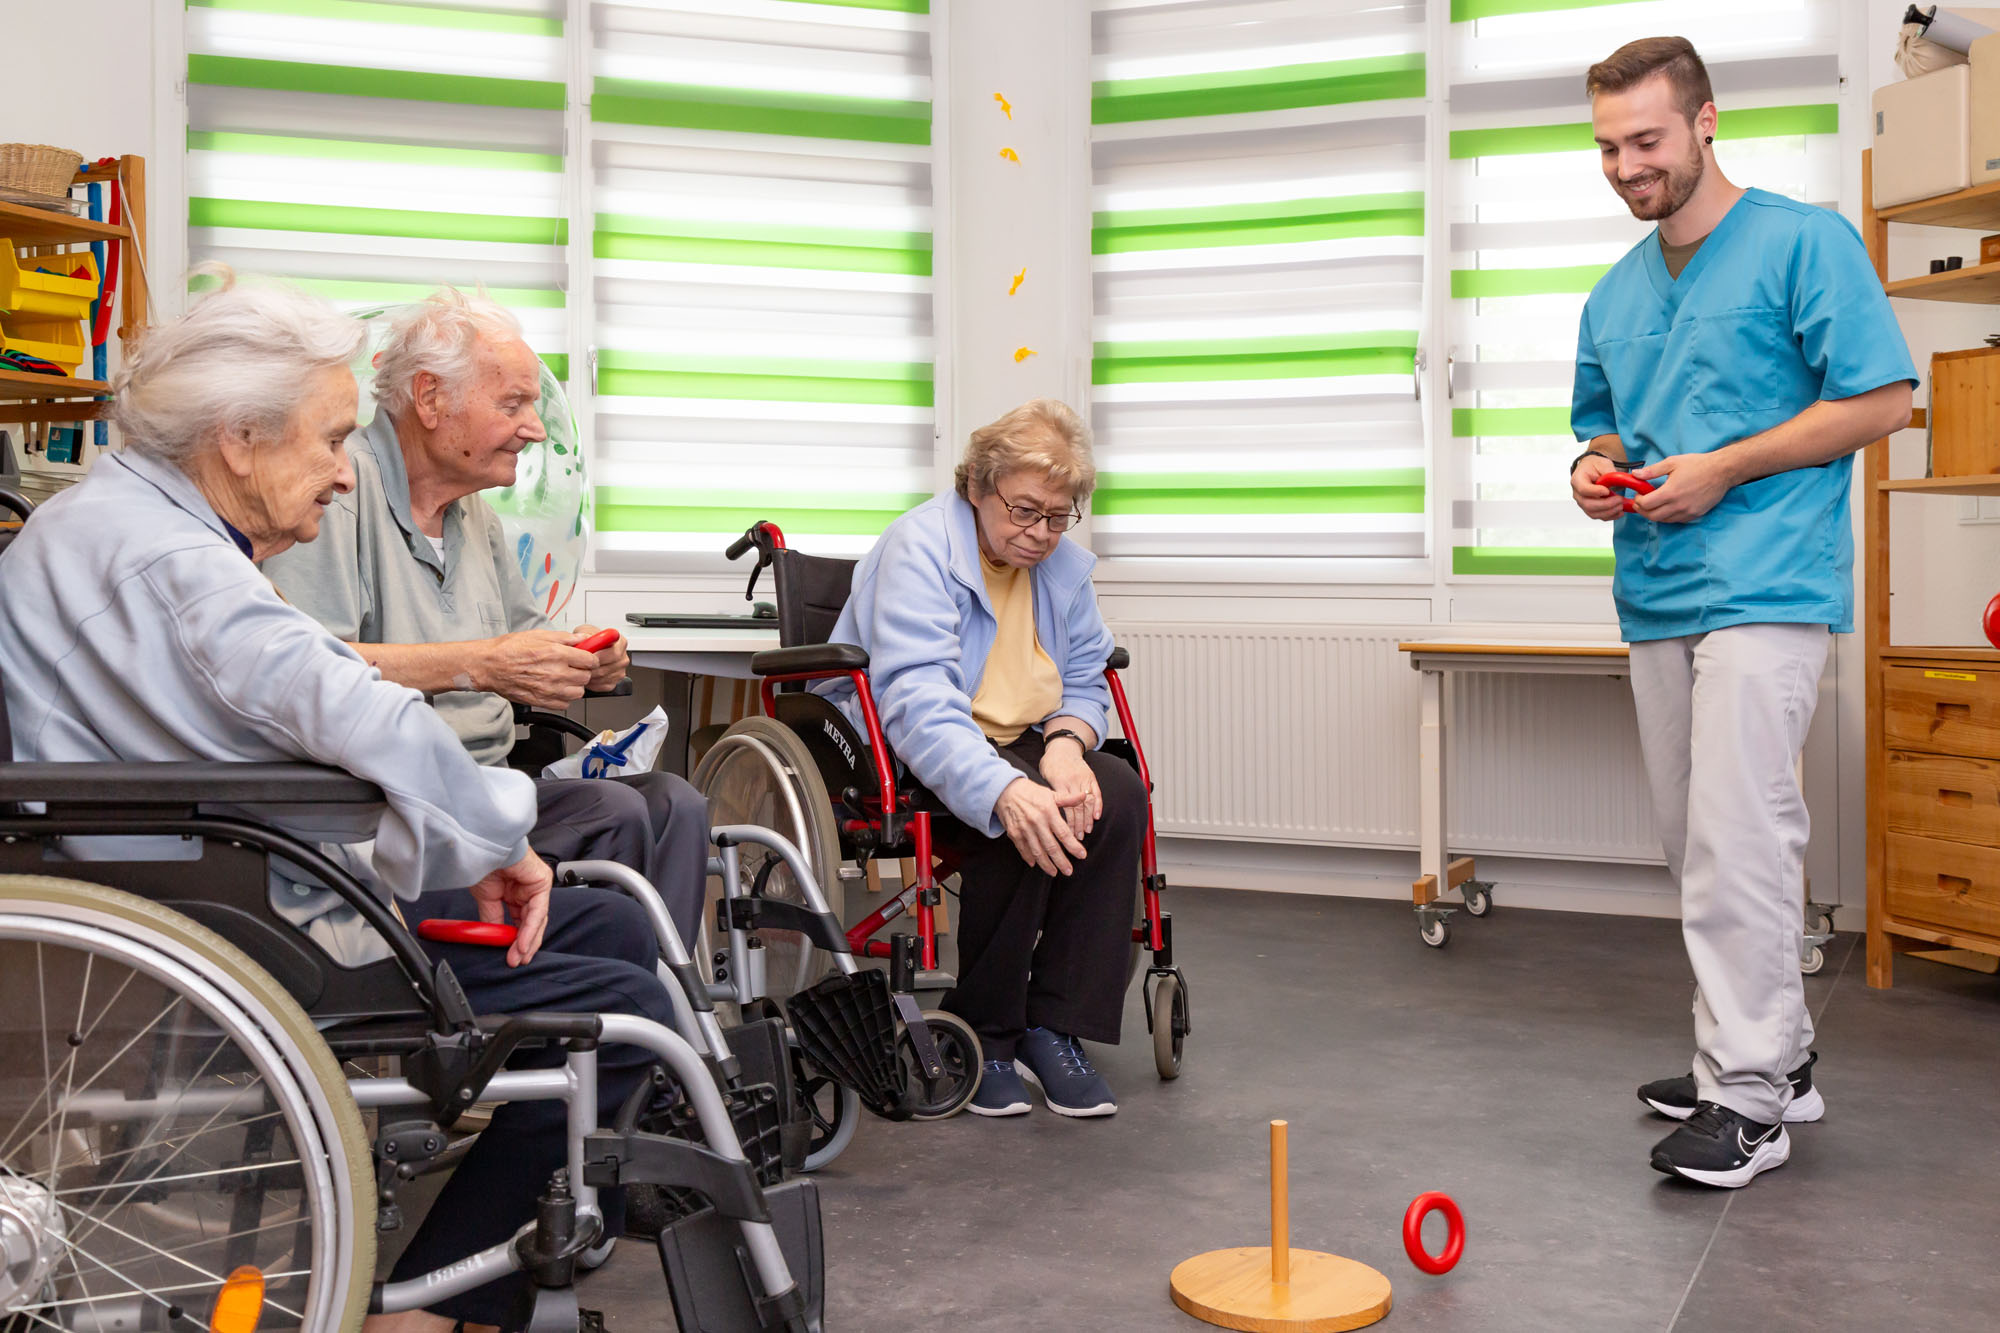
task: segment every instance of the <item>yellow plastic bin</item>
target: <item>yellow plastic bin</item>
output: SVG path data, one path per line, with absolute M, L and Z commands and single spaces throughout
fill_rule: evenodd
M 88 318 L 90 302 L 97 296 L 100 273 L 93 252 L 86 250 L 26 257 L 15 252 L 10 241 L 0 237 L 0 311 L 76 320 Z M 83 277 L 70 276 L 79 271 L 86 273 Z
M 0 312 L 0 351 L 25 353 L 63 366 L 69 375 L 74 376 L 88 354 L 82 323 L 76 318 L 56 318 Z

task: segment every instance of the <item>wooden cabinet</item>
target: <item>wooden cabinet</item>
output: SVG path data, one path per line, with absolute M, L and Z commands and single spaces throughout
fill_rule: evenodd
M 1979 349 L 1942 355 L 1930 363 L 1945 370 L 1946 386 L 1934 389 L 1928 424 L 1939 431 L 1932 478 L 1891 479 L 1886 439 L 1868 445 L 1864 475 L 1864 575 L 1866 583 L 1868 820 L 1868 980 L 1871 987 L 1891 984 L 1894 951 L 1945 946 L 2000 956 L 2000 652 L 1990 648 L 1902 646 L 1889 636 L 1889 504 L 1892 494 L 2000 495 L 2000 441 L 1989 418 L 1990 376 L 2000 356 Z M 1864 238 L 1887 291 L 1894 297 L 2000 304 L 2000 261 L 1940 274 L 1890 280 L 1886 268 L 1889 227 L 1898 222 L 2000 231 L 2000 182 L 1865 214 Z M 1863 198 L 1872 199 L 1872 155 L 1864 153 Z M 1911 349 L 1921 366 L 1925 349 Z

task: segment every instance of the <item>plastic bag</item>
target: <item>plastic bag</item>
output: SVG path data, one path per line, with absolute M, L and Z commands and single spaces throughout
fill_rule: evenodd
M 1924 37 L 1925 27 L 1916 23 L 1908 23 L 1901 27 L 1895 57 L 1895 63 L 1905 78 L 1913 78 L 1945 68 L 1968 63 L 1967 55 Z
M 615 777 L 648 772 L 654 768 L 667 740 L 669 727 L 665 710 L 657 706 L 637 723 L 621 731 L 606 731 L 576 752 L 544 767 L 542 776 L 549 779 Z

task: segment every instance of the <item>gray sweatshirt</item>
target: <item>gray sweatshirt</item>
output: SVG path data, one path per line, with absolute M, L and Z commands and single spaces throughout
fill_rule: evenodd
M 340 768 L 382 787 L 387 804 L 362 807 L 275 807 L 250 814 L 310 840 L 350 846 L 329 850 L 367 881 L 399 898 L 468 885 L 524 856 L 537 809 L 533 784 L 525 774 L 479 765 L 418 692 L 390 683 L 306 615 L 287 605 L 241 550 L 190 479 L 176 467 L 129 451 L 101 456 L 88 478 L 41 507 L 0 559 L 0 675 L 17 761 L 301 760 Z M 328 889 L 281 880 L 273 886 L 274 903 L 338 961 L 351 966 L 386 955 L 386 945 Z M 65 844 L 72 855 L 89 856 L 90 848 Z

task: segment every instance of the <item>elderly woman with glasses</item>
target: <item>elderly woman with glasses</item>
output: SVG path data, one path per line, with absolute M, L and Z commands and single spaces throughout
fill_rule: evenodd
M 1087 428 L 1067 405 L 1040 398 L 974 432 L 950 493 L 896 519 L 856 569 L 852 594 L 831 637 L 869 651 L 871 684 L 889 746 L 931 797 L 963 823 L 940 829 L 940 841 L 961 853 L 957 984 L 944 1003 L 978 1031 L 985 1057 L 981 1086 L 967 1110 L 986 1117 L 1024 1114 L 1032 1108 L 1022 1077 L 1036 1081 L 1051 1112 L 1070 1117 L 1112 1115 L 1117 1103 L 1080 1042 L 1118 1042 L 1147 797 L 1131 766 L 1101 751 L 1110 700 L 1103 672 L 1113 645 L 1090 584 L 1094 556 L 1064 535 L 1096 482 Z

